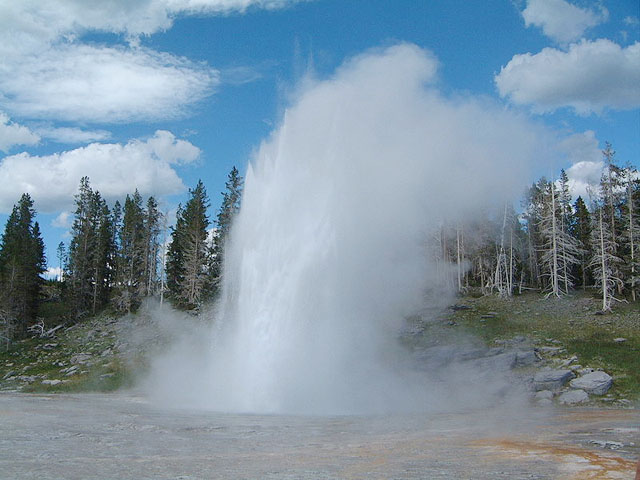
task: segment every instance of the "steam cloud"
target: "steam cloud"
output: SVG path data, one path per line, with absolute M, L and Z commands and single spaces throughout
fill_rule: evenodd
M 448 372 L 459 380 L 442 382 L 442 375 L 410 373 L 396 344 L 403 318 L 427 306 L 445 306 L 453 293 L 436 290 L 439 283 L 426 241 L 444 221 L 454 222 L 471 216 L 481 207 L 519 194 L 546 134 L 526 120 L 484 99 L 445 97 L 436 87 L 437 60 L 429 52 L 411 44 L 400 44 L 381 50 L 372 50 L 345 63 L 331 78 L 308 85 L 285 115 L 282 124 L 258 150 L 248 170 L 242 209 L 237 219 L 228 248 L 222 299 L 217 308 L 214 331 L 203 352 L 186 341 L 157 361 L 150 384 L 162 398 L 226 411 L 332 413 L 371 412 L 398 408 L 429 409 L 463 386 L 463 374 Z

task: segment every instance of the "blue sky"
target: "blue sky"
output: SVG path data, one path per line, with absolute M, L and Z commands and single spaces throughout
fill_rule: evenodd
M 326 79 L 348 59 L 371 49 L 407 41 L 433 53 L 438 63 L 436 81 L 442 94 L 449 97 L 485 97 L 557 133 L 559 155 L 550 163 L 542 159 L 531 180 L 567 168 L 578 193 L 599 177 L 600 150 L 606 141 L 613 143 L 619 162 L 640 165 L 640 15 L 638 1 L 486 0 L 481 2 L 409 0 L 142 0 L 90 2 L 75 0 L 25 1 L 0 0 L 0 222 L 4 225 L 8 211 L 25 190 L 35 199 L 51 265 L 56 267 L 55 248 L 59 240 L 67 241 L 73 194 L 82 175 L 88 175 L 93 183 L 111 202 L 136 188 L 160 198 L 164 209 L 171 212 L 200 177 L 211 196 L 213 217 L 229 170 L 235 165 L 244 171 L 253 151 L 279 124 L 305 78 Z

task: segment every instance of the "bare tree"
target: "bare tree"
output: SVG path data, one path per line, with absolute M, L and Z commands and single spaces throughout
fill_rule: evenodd
M 613 268 L 622 261 L 615 255 L 616 249 L 616 243 L 606 222 L 603 218 L 603 208 L 599 207 L 597 214 L 597 219 L 594 223 L 592 230 L 592 244 L 594 247 L 594 253 L 590 265 L 594 270 L 594 275 L 596 282 L 596 286 L 600 287 L 602 295 L 602 311 L 611 311 L 611 306 L 613 301 L 620 301 L 614 297 L 614 292 L 623 281 L 614 273 L 619 269 Z

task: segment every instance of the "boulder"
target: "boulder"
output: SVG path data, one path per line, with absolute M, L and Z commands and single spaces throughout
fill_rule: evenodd
M 586 374 L 580 377 L 570 381 L 570 386 L 575 389 L 580 389 L 595 395 L 604 395 L 611 387 L 613 382 L 612 377 L 605 372 L 601 371 L 597 371 Z
M 574 373 L 570 370 L 544 370 L 537 373 L 534 377 L 534 384 L 535 390 L 555 390 L 560 388 L 566 384 L 570 380 L 575 377 Z
M 562 404 L 571 405 L 576 404 L 583 403 L 589 400 L 588 394 L 583 390 L 570 390 L 560 395 L 558 401 Z
M 515 366 L 529 366 L 534 364 L 538 360 L 534 350 L 527 350 L 525 351 L 517 351 L 516 355 Z
M 539 400 L 545 399 L 549 400 L 553 398 L 554 396 L 553 392 L 549 390 L 542 390 L 540 391 L 539 391 L 535 394 L 534 399 Z

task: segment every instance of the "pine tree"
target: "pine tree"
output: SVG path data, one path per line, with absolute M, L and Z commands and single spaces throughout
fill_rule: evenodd
M 113 279 L 114 266 L 116 259 L 116 249 L 113 241 L 114 233 L 114 227 L 112 221 L 112 215 L 105 201 L 101 197 L 97 190 L 94 194 L 94 204 L 92 207 L 96 213 L 94 218 L 95 238 L 95 250 L 92 255 L 93 273 L 93 286 L 92 313 L 95 314 L 97 310 L 105 306 L 109 301 Z
M 122 226 L 119 233 L 119 247 L 117 259 L 117 276 L 113 302 L 116 308 L 120 311 L 133 312 L 140 306 L 145 285 L 145 251 L 144 213 L 142 206 L 142 198 L 137 190 L 132 196 L 127 195 L 124 206 Z
M 233 222 L 240 209 L 243 187 L 243 179 L 240 175 L 236 167 L 234 166 L 228 176 L 226 184 L 226 191 L 222 193 L 223 197 L 221 207 L 217 216 L 216 229 L 213 238 L 213 250 L 211 272 L 214 288 L 217 289 L 221 281 L 223 269 L 225 245 L 228 239 Z
M 6 328 L 20 336 L 26 333 L 28 323 L 35 319 L 38 309 L 40 292 L 43 280 L 41 276 L 46 270 L 46 261 L 44 251 L 44 245 L 38 223 L 34 219 L 36 215 L 31 197 L 27 194 L 23 194 L 17 205 L 15 205 L 7 222 L 0 244 L 0 308 L 7 323 Z
M 64 281 L 64 269 L 67 262 L 67 255 L 65 246 L 64 242 L 59 242 L 57 249 L 57 256 L 59 264 L 59 268 L 60 272 L 58 277 L 58 281 L 60 282 Z
M 583 199 L 579 195 L 574 204 L 574 212 L 570 221 L 570 233 L 578 242 L 581 247 L 575 272 L 575 277 L 580 285 L 584 288 L 593 283 L 593 279 L 589 267 L 590 260 L 592 256 L 591 238 L 591 216 Z
M 160 249 L 159 240 L 161 219 L 162 215 L 159 211 L 157 202 L 153 197 L 149 197 L 144 214 L 143 227 L 144 261 L 144 283 L 142 295 L 149 296 L 153 295 L 157 288 L 158 278 L 158 265 Z
M 92 309 L 94 293 L 93 277 L 94 257 L 96 244 L 95 205 L 95 198 L 90 186 L 88 177 L 83 177 L 80 182 L 79 191 L 75 196 L 76 207 L 74 220 L 71 231 L 72 237 L 69 247 L 67 268 L 70 298 L 73 308 L 77 315 L 85 314 Z
M 210 250 L 207 243 L 208 229 L 210 223 L 206 211 L 210 204 L 203 184 L 200 180 L 196 187 L 190 190 L 190 198 L 183 208 L 178 209 L 177 221 L 172 233 L 172 240 L 167 255 L 167 284 L 171 297 L 176 305 L 183 308 L 196 308 L 208 297 L 210 290 Z

